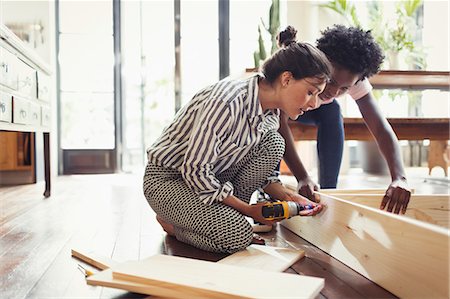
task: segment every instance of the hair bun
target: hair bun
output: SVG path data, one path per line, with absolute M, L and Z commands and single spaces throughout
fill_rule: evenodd
M 296 37 L 297 31 L 294 27 L 290 26 L 287 27 L 287 28 L 279 33 L 277 37 L 279 47 L 286 47 L 290 45 L 291 44 L 296 42 Z

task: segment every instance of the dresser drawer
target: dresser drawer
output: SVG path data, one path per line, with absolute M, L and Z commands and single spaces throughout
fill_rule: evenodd
M 36 99 L 37 95 L 37 90 L 36 79 L 37 81 L 36 71 L 25 63 L 20 60 L 18 71 L 18 92 L 19 92 L 28 98 Z
M 4 93 L 0 91 L 0 121 L 7 122 L 12 122 L 12 97 L 10 94 Z
M 37 95 L 38 99 L 45 101 L 49 101 L 50 99 L 51 93 L 50 95 L 51 89 L 51 81 L 50 76 L 47 75 L 41 72 L 37 72 L 37 85 L 38 89 L 37 90 L 38 94 Z
M 45 106 L 41 106 L 41 125 L 44 127 L 50 127 L 51 123 L 51 110 L 50 108 Z
M 19 62 L 18 58 L 11 53 L 7 50 L 0 46 L 0 84 L 1 84 L 17 91 L 18 83 L 18 70 L 17 70 Z
M 30 120 L 30 105 L 29 101 L 21 98 L 15 97 L 13 99 L 13 122 L 17 124 L 29 124 Z
M 41 122 L 41 107 L 40 105 L 36 103 L 30 102 L 30 113 L 29 124 L 33 125 L 40 126 Z

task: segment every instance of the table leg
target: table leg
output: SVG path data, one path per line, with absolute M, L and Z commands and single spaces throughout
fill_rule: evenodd
M 44 161 L 45 181 L 45 186 L 44 197 L 49 197 L 50 195 L 51 184 L 50 165 L 50 133 L 46 132 L 43 133 L 44 141 Z

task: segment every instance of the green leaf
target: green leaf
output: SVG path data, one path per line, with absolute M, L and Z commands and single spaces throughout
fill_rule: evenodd
M 253 56 L 254 62 L 254 66 L 255 68 L 259 68 L 260 66 L 260 56 L 258 52 L 259 51 L 254 51 Z
M 264 41 L 262 37 L 260 26 L 258 26 L 258 32 L 259 36 L 258 39 L 259 51 L 259 55 L 261 60 L 265 60 L 267 56 L 267 53 L 265 48 Z
M 406 15 L 410 17 L 412 17 L 419 7 L 422 5 L 423 1 L 421 0 L 403 0 L 399 2 L 403 4 L 403 7 Z

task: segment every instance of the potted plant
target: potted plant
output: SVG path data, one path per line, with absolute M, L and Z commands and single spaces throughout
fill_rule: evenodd
M 279 31 L 280 23 L 280 5 L 279 0 L 272 0 L 269 12 L 269 23 L 270 24 L 266 25 L 261 17 L 261 24 L 258 25 L 258 49 L 253 54 L 254 61 L 254 65 L 255 69 L 259 68 L 261 62 L 267 58 L 267 52 L 265 48 L 265 42 L 263 38 L 263 33 L 261 27 L 261 25 L 270 36 L 271 42 L 271 55 L 278 49 L 277 40 L 277 36 Z
M 379 1 L 371 1 L 367 2 L 369 20 L 366 30 L 371 30 L 374 37 L 385 53 L 390 69 L 398 69 L 400 62 L 400 54 L 404 54 L 406 64 L 411 66 L 415 69 L 423 69 L 425 65 L 425 56 L 423 50 L 414 43 L 414 34 L 417 30 L 416 20 L 415 19 L 417 11 L 422 4 L 424 0 L 403 0 L 396 3 L 394 19 L 386 19 L 384 11 Z M 334 11 L 345 18 L 349 25 L 363 28 L 362 23 L 358 17 L 355 5 L 351 2 L 347 0 L 333 0 L 319 6 Z

